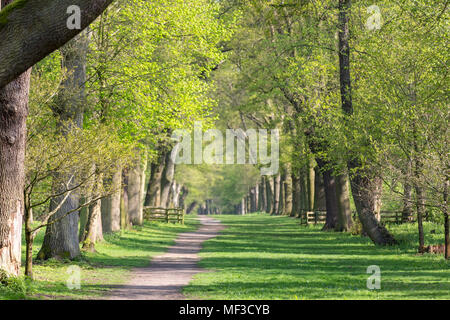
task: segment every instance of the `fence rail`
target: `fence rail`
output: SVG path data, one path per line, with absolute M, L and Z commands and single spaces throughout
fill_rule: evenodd
M 318 210 L 313 212 L 305 212 L 301 214 L 301 224 L 318 224 L 325 223 L 326 219 L 326 210 Z M 393 223 L 400 224 L 402 221 L 402 211 L 380 211 L 381 218 L 381 222 L 386 223 Z M 352 212 L 353 218 L 356 218 L 356 212 Z
M 184 218 L 185 214 L 183 208 L 171 208 L 151 207 L 144 207 L 144 219 L 150 221 L 159 221 L 169 223 L 169 222 L 176 223 L 184 224 Z

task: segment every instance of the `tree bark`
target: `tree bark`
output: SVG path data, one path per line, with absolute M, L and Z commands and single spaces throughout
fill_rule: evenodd
M 128 212 L 129 222 L 133 225 L 142 225 L 143 221 L 142 209 L 141 200 L 141 182 L 142 170 L 140 160 L 137 160 L 132 167 L 128 170 L 128 186 L 127 190 L 128 194 Z
M 121 191 L 121 195 L 120 216 L 120 221 L 121 229 L 123 230 L 128 229 L 129 225 L 128 212 L 128 169 L 124 168 L 122 172 L 122 176 L 123 184 Z
M 336 228 L 338 216 L 338 203 L 336 194 L 336 185 L 335 178 L 333 175 L 332 170 L 327 167 L 329 164 L 320 159 L 317 159 L 318 167 L 323 171 L 322 175 L 324 184 L 326 205 L 326 221 L 324 226 L 322 230 L 333 230 Z
M 338 208 L 338 219 L 337 224 L 335 230 L 341 232 L 346 232 L 350 230 L 353 224 L 352 214 L 350 204 L 349 189 L 348 174 L 340 174 L 335 178 L 336 182 L 336 193 Z
M 307 191 L 308 189 L 307 197 L 308 204 L 307 209 L 310 213 L 314 210 L 314 206 L 315 200 L 314 202 L 315 196 L 315 175 L 314 164 L 314 160 L 311 158 L 308 164 L 307 183 Z
M 99 199 L 89 206 L 89 211 L 84 236 L 82 237 L 83 249 L 91 252 L 95 252 L 95 243 L 99 242 L 103 240 L 103 234 L 101 216 L 101 200 Z M 102 175 L 97 175 L 97 180 L 92 195 L 92 199 L 99 198 L 102 187 Z
M 298 173 L 297 174 L 293 172 L 291 177 L 292 181 L 292 190 L 293 188 L 292 197 L 292 209 L 291 216 L 293 217 L 298 216 L 301 212 L 300 202 L 301 194 L 301 184 L 300 177 Z
M 21 246 L 22 224 L 24 205 L 23 195 L 25 170 L 24 166 L 25 156 L 26 132 L 26 118 L 28 114 L 28 100 L 30 77 L 30 69 L 2 88 L 0 85 L 0 268 L 9 274 L 15 276 L 19 276 L 21 261 Z
M 273 206 L 272 215 L 278 215 L 279 213 L 279 206 L 280 186 L 280 182 L 281 178 L 280 174 L 277 174 L 273 179 Z
M 266 182 L 266 202 L 267 200 L 266 211 L 268 213 L 272 213 L 273 209 L 273 201 L 274 197 L 273 192 L 273 178 L 268 176 L 267 176 L 265 180 Z
M 448 202 L 448 194 L 449 184 L 450 184 L 448 176 L 447 175 L 445 182 L 444 181 L 443 202 L 444 226 L 445 248 L 445 254 L 444 252 L 445 259 L 450 259 L 450 231 L 449 233 L 450 225 L 449 221 Z
M 170 189 L 173 179 L 175 171 L 175 163 L 172 161 L 171 152 L 167 152 L 165 156 L 165 162 L 164 169 L 162 174 L 161 183 L 161 206 L 166 207 L 168 206 L 168 201 L 169 197 Z
M 285 173 L 284 173 L 280 175 L 279 192 L 279 204 L 278 213 L 279 215 L 283 215 L 285 211 Z
M 301 190 L 300 197 L 300 205 L 299 203 L 301 214 L 304 214 L 304 212 L 308 211 L 308 190 L 307 177 L 306 170 L 301 170 L 300 179 L 300 186 Z
M 147 192 L 145 200 L 145 206 L 158 207 L 161 205 L 161 181 L 165 163 L 165 152 L 159 156 L 157 163 L 151 163 L 151 171 L 150 178 L 148 183 Z
M 267 202 L 266 195 L 267 197 L 266 190 L 266 180 L 265 182 L 266 177 L 264 176 L 262 176 L 260 184 L 260 192 L 259 190 L 260 198 L 259 196 L 260 202 L 260 211 L 263 212 L 267 212 Z
M 197 201 L 193 201 L 188 207 L 186 211 L 186 214 L 189 214 L 193 211 L 197 205 L 198 204 Z
M 0 11 L 0 89 L 52 52 L 59 48 L 78 34 L 100 15 L 113 0 L 35 0 L 31 1 L 18 1 Z M 81 10 L 81 29 L 68 29 L 67 24 L 68 15 L 67 8 L 76 4 Z M 7 5 L 12 1 L 6 1 Z
M 284 214 L 287 215 L 291 216 L 292 215 L 293 207 L 293 188 L 292 183 L 293 183 L 291 175 L 291 170 L 290 163 L 287 169 L 285 178 L 284 191 L 284 198 L 285 196 L 284 205 L 285 203 L 284 210 Z
M 120 231 L 120 208 L 121 196 L 122 174 L 122 168 L 118 168 L 118 169 L 113 175 L 111 183 L 112 185 L 113 194 L 103 199 L 101 204 L 102 220 L 102 227 L 104 233 L 111 233 L 115 232 Z

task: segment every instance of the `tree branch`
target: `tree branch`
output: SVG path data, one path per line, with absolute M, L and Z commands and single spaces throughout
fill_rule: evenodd
M 114 0 L 17 0 L 2 9 L 0 13 L 0 88 L 3 87 L 49 54 L 69 41 L 96 19 L 107 7 Z M 81 10 L 81 29 L 70 30 L 67 26 L 67 20 L 70 16 L 67 12 L 67 8 L 72 5 L 77 5 Z

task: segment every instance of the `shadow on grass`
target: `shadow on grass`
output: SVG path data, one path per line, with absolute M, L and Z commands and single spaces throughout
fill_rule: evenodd
M 219 237 L 206 242 L 201 254 L 200 266 L 217 272 L 197 275 L 194 281 L 183 291 L 190 296 L 211 299 L 293 299 L 297 297 L 309 299 L 319 299 L 324 298 L 379 299 L 450 298 L 450 273 L 449 264 L 440 256 L 416 256 L 415 243 L 405 241 L 400 246 L 386 247 L 377 247 L 367 238 L 346 234 L 320 231 L 320 226 L 299 227 L 297 220 L 286 217 L 258 216 L 249 217 L 235 216 L 220 216 L 221 221 L 228 226 Z M 375 264 L 381 268 L 382 290 L 367 290 L 367 267 Z M 414 239 L 408 236 L 404 239 Z

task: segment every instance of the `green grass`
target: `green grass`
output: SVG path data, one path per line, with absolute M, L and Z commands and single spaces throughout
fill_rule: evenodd
M 35 280 L 31 281 L 22 278 L 12 279 L 12 283 L 7 287 L 0 285 L 0 300 L 6 299 L 98 299 L 114 286 L 122 284 L 126 281 L 132 268 L 148 266 L 151 257 L 166 251 L 169 246 L 173 244 L 178 233 L 191 231 L 197 228 L 198 222 L 194 216 L 187 216 L 185 225 L 145 222 L 143 226 L 131 230 L 104 236 L 106 240 L 96 245 L 97 253 L 83 253 L 82 257 L 76 261 L 63 261 L 51 260 L 43 262 L 36 262 L 33 268 Z M 66 283 L 70 275 L 66 272 L 71 265 L 79 266 L 81 270 L 81 289 L 69 289 Z M 35 257 L 43 241 L 44 232 L 40 232 L 36 239 L 34 247 L 34 255 Z M 25 244 L 23 244 L 23 265 L 25 260 Z
M 391 230 L 402 244 L 394 247 L 375 247 L 368 238 L 346 234 L 320 231 L 320 226 L 301 227 L 297 219 L 264 215 L 249 215 L 247 216 L 214 216 L 228 226 L 220 236 L 206 242 L 202 251 L 200 265 L 212 272 L 198 274 L 183 291 L 188 297 L 203 299 L 450 299 L 450 263 L 445 261 L 442 255 L 416 255 L 417 245 L 417 233 L 415 225 L 390 226 Z M 366 268 L 371 265 L 378 265 L 381 270 L 381 290 L 368 290 L 366 285 L 369 275 Z M 427 243 L 443 243 L 442 227 L 431 224 L 426 224 Z M 429 234 L 432 229 L 436 229 L 436 234 Z

